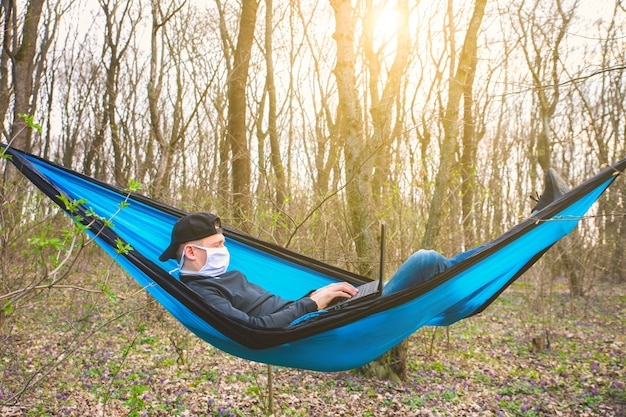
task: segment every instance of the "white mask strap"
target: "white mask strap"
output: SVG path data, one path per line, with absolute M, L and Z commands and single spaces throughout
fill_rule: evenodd
M 177 267 L 169 271 L 168 274 L 172 275 L 174 272 L 181 271 L 182 269 L 183 264 L 185 255 L 184 249 L 183 249 L 180 260 Z

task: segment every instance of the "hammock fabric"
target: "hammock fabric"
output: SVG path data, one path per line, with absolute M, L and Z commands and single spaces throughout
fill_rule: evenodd
M 203 340 L 228 353 L 257 362 L 318 371 L 338 371 L 356 368 L 377 358 L 424 325 L 448 325 L 484 310 L 516 279 L 541 257 L 545 251 L 574 228 L 580 219 L 626 166 L 625 158 L 577 187 L 530 218 L 523 221 L 464 260 L 419 286 L 324 314 L 287 328 L 256 328 L 224 316 L 168 272 L 176 267 L 175 261 L 160 262 L 157 257 L 168 244 L 173 225 L 185 212 L 138 194 L 128 195 L 122 188 L 93 179 L 51 162 L 2 145 L 12 162 L 30 181 L 67 212 L 62 196 L 71 200 L 86 200 L 75 213 L 69 213 L 75 221 L 89 226 L 87 233 L 181 323 Z M 358 285 L 371 280 L 228 228 L 224 228 L 231 254 L 231 268 L 240 270 L 252 281 L 285 298 L 294 299 L 311 290 L 335 281 L 346 281 Z M 118 239 L 134 249 L 121 255 L 116 250 Z M 120 205 L 127 197 L 129 205 L 118 212 Z M 112 226 L 106 226 L 100 219 L 112 219 Z

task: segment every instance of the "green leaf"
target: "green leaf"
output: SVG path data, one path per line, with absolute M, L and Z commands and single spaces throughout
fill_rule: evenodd
M 8 304 L 4 306 L 2 310 L 4 313 L 8 315 L 13 313 L 14 311 L 14 305 L 12 304 Z
M 31 128 L 36 130 L 40 133 L 42 133 L 42 127 L 38 124 L 34 122 L 34 116 L 21 113 L 18 113 L 18 117 L 22 118 L 25 122 L 28 128 Z
M 62 250 L 64 246 L 62 241 L 58 238 L 48 238 L 43 231 L 39 236 L 27 239 L 28 243 L 34 246 L 36 251 L 40 252 L 47 248 L 51 246 L 58 250 Z
M 67 197 L 63 195 L 57 195 L 57 199 L 58 197 L 64 204 L 66 211 L 73 214 L 77 211 L 79 206 L 87 203 L 87 199 L 83 198 L 76 200 L 71 200 Z
M 136 192 L 142 189 L 142 184 L 139 182 L 138 182 L 131 178 L 129 181 L 129 185 L 128 188 L 123 189 L 124 192 L 129 193 Z
M 133 250 L 132 246 L 123 242 L 119 237 L 117 240 L 116 238 L 116 243 L 117 247 L 116 248 L 116 252 L 119 254 L 126 255 L 131 251 Z
M 117 297 L 116 296 L 113 292 L 108 284 L 99 281 L 98 285 L 100 289 L 105 295 L 109 297 L 109 298 L 112 302 L 116 302 L 117 301 Z
M 49 260 L 54 267 L 58 267 L 61 263 L 61 260 L 56 256 L 49 256 Z

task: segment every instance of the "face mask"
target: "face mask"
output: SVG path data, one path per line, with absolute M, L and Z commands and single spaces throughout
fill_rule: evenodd
M 217 248 L 209 248 L 196 245 L 192 245 L 193 247 L 205 250 L 206 254 L 206 261 L 202 268 L 198 272 L 186 271 L 180 271 L 184 273 L 191 273 L 204 276 L 218 277 L 226 272 L 229 264 L 230 256 L 228 249 L 224 246 Z M 183 260 L 182 257 L 180 265 L 182 266 Z

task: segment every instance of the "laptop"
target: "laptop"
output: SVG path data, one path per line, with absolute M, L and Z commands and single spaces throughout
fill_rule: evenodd
M 350 298 L 339 297 L 330 304 L 326 309 L 339 309 L 349 305 L 354 305 L 355 302 L 360 302 L 381 296 L 384 283 L 385 246 L 385 223 L 381 223 L 381 240 L 380 251 L 379 274 L 378 280 L 374 280 L 370 282 L 361 285 L 357 287 L 358 291 L 357 294 Z

